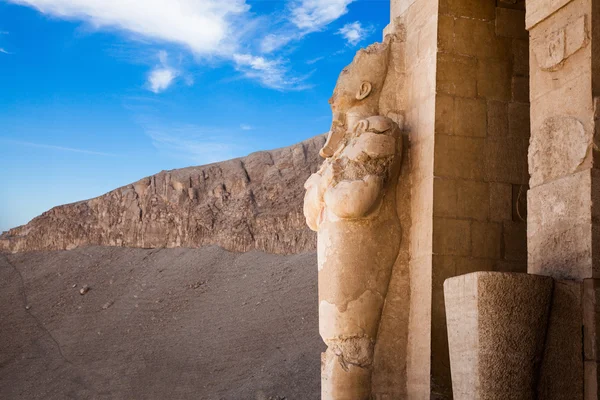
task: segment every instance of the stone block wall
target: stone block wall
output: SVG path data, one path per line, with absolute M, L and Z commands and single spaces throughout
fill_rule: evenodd
M 439 12 L 435 121 L 434 177 L 431 348 L 432 353 L 431 376 L 431 398 L 451 398 L 452 394 L 443 289 L 443 283 L 447 278 L 476 271 L 526 272 L 526 192 L 528 187 L 527 152 L 529 139 L 528 36 L 525 26 L 524 1 L 508 2 L 489 0 L 440 0 Z
M 539 398 L 598 398 L 598 309 L 600 269 L 600 186 L 596 167 L 600 146 L 600 8 L 600 0 L 527 0 L 527 11 L 523 0 L 391 0 L 391 31 L 400 25 L 405 39 L 404 82 L 398 89 L 398 110 L 404 110 L 408 137 L 411 187 L 408 277 L 410 290 L 409 310 L 405 370 L 399 371 L 406 376 L 405 397 L 412 399 L 452 399 L 443 288 L 444 279 L 475 271 L 526 272 L 554 277 L 556 282 L 548 337 L 538 390 Z
M 403 110 L 410 144 L 409 153 L 411 192 L 410 196 L 409 269 L 410 304 L 405 371 L 395 371 L 406 376 L 406 396 L 398 392 L 394 398 L 427 399 L 452 397 L 443 292 L 443 283 L 446 278 L 474 271 L 526 271 L 526 194 L 528 187 L 527 148 L 529 139 L 529 59 L 524 0 L 391 0 L 391 23 L 384 33 L 399 29 L 404 39 L 404 86 L 397 88 L 399 109 Z
M 431 273 L 432 251 L 433 173 L 435 86 L 437 15 L 437 1 L 427 0 L 416 0 L 406 11 L 404 16 L 407 35 L 407 49 L 406 56 L 408 84 L 406 88 L 407 110 L 407 119 L 411 143 L 411 171 L 412 189 L 411 220 L 420 222 L 411 226 L 411 240 L 410 285 L 411 291 L 407 369 L 407 391 L 409 398 L 417 398 L 429 389 L 430 349 L 430 337 L 429 322 L 431 318 Z
M 529 156 L 532 189 L 529 194 L 529 201 L 532 205 L 529 226 L 529 272 L 553 276 L 557 278 L 578 280 L 594 277 L 600 269 L 592 261 L 592 208 L 593 152 L 596 145 L 595 132 L 592 68 L 591 24 L 591 0 L 574 0 L 559 8 L 543 1 L 529 2 L 528 23 L 531 34 L 531 108 L 532 141 Z
M 397 337 L 394 347 L 376 349 L 376 362 L 378 349 L 383 353 L 394 349 L 393 358 L 403 362 L 402 366 L 389 362 L 383 370 L 375 371 L 373 379 L 373 394 L 376 399 L 422 398 L 429 390 L 430 350 L 429 324 L 431 311 L 431 286 L 433 183 L 433 144 L 435 117 L 435 86 L 437 15 L 437 0 L 391 1 L 391 22 L 383 34 L 394 32 L 403 40 L 402 64 L 395 67 L 402 69 L 402 84 L 397 87 L 397 109 L 403 112 L 408 143 L 405 164 L 409 171 L 400 177 L 408 181 L 408 185 L 401 184 L 402 190 L 410 190 L 410 195 L 398 192 L 400 216 L 408 212 L 407 220 L 412 223 L 403 225 L 406 229 L 403 236 L 404 244 L 408 245 L 406 258 L 402 252 L 394 269 L 390 291 L 400 293 L 399 288 L 404 288 L 404 296 L 394 296 L 391 303 L 389 292 L 379 334 Z M 404 351 L 398 351 L 398 342 L 402 343 Z M 408 262 L 408 269 L 403 269 L 402 262 Z M 409 196 L 410 202 L 402 201 Z M 404 330 L 399 322 L 404 322 Z
M 397 209 L 402 231 L 399 253 L 392 272 L 378 333 L 378 338 L 375 348 L 372 381 L 372 394 L 375 399 L 380 400 L 406 398 L 406 374 L 409 309 L 410 295 L 409 267 L 410 259 L 409 245 L 410 241 L 410 219 L 411 189 L 409 151 L 409 143 L 406 129 L 403 133 L 403 144 L 402 164 L 397 189 Z M 391 43 L 390 64 L 379 105 L 381 113 L 396 120 L 400 126 L 405 126 L 404 117 L 405 98 L 403 94 L 406 86 L 406 77 L 404 61 L 407 42 L 406 33 L 401 26 L 390 25 L 386 33 L 395 33 L 396 39 Z
M 555 292 L 555 298 L 560 300 L 558 310 L 566 310 L 551 322 L 545 358 L 540 381 L 540 398 L 554 399 L 571 398 L 598 399 L 598 280 L 600 276 L 600 222 L 598 205 L 600 200 L 599 174 L 597 170 L 598 150 L 598 97 L 600 93 L 600 55 L 598 47 L 600 40 L 600 5 L 598 0 L 527 0 L 527 28 L 530 32 L 531 116 L 531 145 L 529 149 L 530 190 L 528 196 L 529 207 L 528 230 L 528 272 L 565 280 L 563 286 L 574 290 L 563 290 L 563 296 Z

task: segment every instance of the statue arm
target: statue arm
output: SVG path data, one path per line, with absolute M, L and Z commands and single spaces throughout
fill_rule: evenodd
M 355 180 L 343 180 L 333 187 L 329 188 L 324 195 L 324 201 L 328 209 L 340 218 L 350 219 L 363 217 L 372 209 L 378 199 L 382 189 L 383 181 L 381 177 L 374 175 L 366 175 L 363 179 Z
M 379 199 L 382 192 L 385 178 L 389 172 L 391 162 L 401 151 L 400 147 L 401 143 L 398 139 L 398 132 L 396 124 L 388 118 L 379 116 L 374 116 L 361 121 L 357 124 L 358 136 L 344 151 L 341 155 L 352 162 L 345 168 L 352 168 L 352 163 L 360 167 L 355 167 L 354 179 L 342 179 L 335 185 L 328 187 L 324 194 L 324 201 L 328 209 L 338 217 L 348 219 L 364 217 L 371 211 Z
M 340 158 L 334 157 L 325 161 L 321 169 L 310 177 L 304 186 L 307 190 L 305 197 L 304 212 L 309 226 L 312 230 L 317 230 L 324 206 L 339 218 L 350 219 L 365 217 L 377 203 L 383 190 L 384 181 L 388 175 L 394 159 L 401 151 L 397 127 L 395 123 L 387 117 L 373 116 L 359 122 L 355 131 L 357 135 L 340 154 Z M 340 162 L 344 158 L 349 162 Z
M 332 183 L 336 174 L 339 173 L 339 165 L 327 159 L 318 171 L 310 176 L 305 183 L 304 187 L 306 191 L 304 199 L 304 213 L 307 224 L 312 231 L 317 231 L 320 222 L 321 214 L 325 206 L 324 196 L 327 189 Z
M 318 230 L 318 224 L 319 216 L 323 207 L 323 196 L 320 189 L 320 182 L 322 177 L 317 173 L 311 175 L 305 184 L 306 193 L 304 199 L 304 206 L 303 211 L 307 224 L 311 230 L 316 231 Z

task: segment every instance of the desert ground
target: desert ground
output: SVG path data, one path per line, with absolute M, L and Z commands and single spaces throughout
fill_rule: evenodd
M 319 352 L 324 349 L 318 333 L 316 254 L 312 253 L 282 256 L 258 252 L 232 253 L 215 246 L 193 249 L 144 249 L 94 246 L 65 251 L 47 251 L 0 255 L 0 399 L 147 399 L 264 400 L 319 399 Z

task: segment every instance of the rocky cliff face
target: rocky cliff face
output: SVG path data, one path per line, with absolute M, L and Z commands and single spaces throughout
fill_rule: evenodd
M 149 248 L 178 247 L 198 247 L 206 245 L 218 245 L 228 250 L 245 252 L 254 249 L 271 253 L 288 254 L 314 250 L 316 243 L 315 234 L 306 228 L 302 210 L 304 182 L 310 174 L 318 169 L 321 161 L 318 153 L 325 141 L 325 136 L 319 136 L 293 146 L 276 150 L 257 152 L 246 157 L 208 165 L 161 172 L 93 199 L 56 207 L 35 218 L 29 224 L 9 230 L 0 236 L 0 251 L 19 252 L 23 251 L 71 249 L 83 245 L 105 245 Z

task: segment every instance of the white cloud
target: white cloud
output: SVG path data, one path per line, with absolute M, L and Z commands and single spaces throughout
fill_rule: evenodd
M 257 55 L 252 48 L 259 27 L 269 17 L 252 14 L 246 0 L 6 0 L 9 2 L 35 8 L 45 14 L 64 19 L 83 21 L 95 29 L 109 29 L 128 32 L 138 39 L 143 38 L 146 43 L 154 42 L 163 45 L 167 43 L 177 44 L 188 48 L 194 55 L 204 59 L 213 59 L 232 62 L 235 67 L 245 78 L 257 80 L 264 86 L 280 90 L 301 90 L 309 86 L 301 84 L 307 77 L 296 77 L 289 67 L 289 62 L 276 57 L 265 58 Z M 347 5 L 356 0 L 290 0 L 286 9 L 287 26 L 283 29 L 269 33 L 259 41 L 257 50 L 265 54 L 271 53 L 311 32 L 318 31 L 347 12 Z M 156 93 L 165 90 L 179 78 L 188 85 L 193 84 L 193 78 L 161 61 L 148 75 L 148 88 Z
M 166 65 L 168 62 L 168 53 L 164 50 L 162 50 L 158 52 L 158 58 L 159 60 L 162 65 Z
M 240 124 L 240 128 L 243 130 L 252 130 L 254 129 L 251 125 L 245 124 Z
M 283 47 L 291 42 L 300 40 L 310 33 L 322 30 L 329 24 L 348 12 L 347 6 L 355 0 L 292 0 L 288 3 L 286 20 L 287 22 L 274 33 L 267 34 L 260 42 L 260 50 L 263 54 L 270 53 Z
M 167 89 L 172 85 L 179 74 L 180 74 L 178 70 L 168 65 L 168 53 L 162 49 L 158 54 L 160 65 L 154 68 L 150 73 L 148 77 L 148 86 L 151 91 L 155 93 L 160 93 Z
M 177 75 L 176 71 L 168 67 L 160 67 L 153 70 L 150 74 L 148 78 L 149 87 L 152 92 L 157 93 L 163 92 L 165 90 L 172 84 Z
M 284 46 L 296 38 L 290 34 L 267 34 L 262 40 L 260 44 L 260 48 L 262 53 L 270 53 Z
M 305 31 L 312 32 L 320 30 L 328 24 L 339 18 L 348 12 L 347 6 L 355 0 L 297 0 L 292 4 L 291 11 L 292 16 L 291 20 L 297 27 Z
M 195 54 L 210 55 L 226 53 L 237 45 L 236 24 L 234 19 L 242 17 L 248 12 L 249 7 L 244 0 L 145 0 L 141 1 L 125 0 L 7 0 L 13 3 L 34 7 L 44 13 L 67 19 L 83 20 L 98 28 L 115 28 L 124 30 L 150 38 L 181 44 L 190 48 Z
M 306 64 L 311 65 L 312 65 L 324 59 L 326 57 L 322 56 L 319 56 L 321 57 L 315 57 L 317 58 L 310 59 L 306 61 Z
M 246 77 L 257 80 L 265 87 L 281 90 L 301 90 L 310 87 L 302 83 L 307 77 L 289 77 L 288 70 L 284 63 L 279 60 L 270 60 L 260 56 L 256 56 L 249 54 L 234 54 L 233 57 L 237 69 L 243 73 Z
M 337 33 L 345 38 L 349 44 L 353 45 L 357 44 L 370 34 L 370 30 L 365 29 L 361 26 L 360 22 L 356 21 L 356 22 L 345 24 Z

